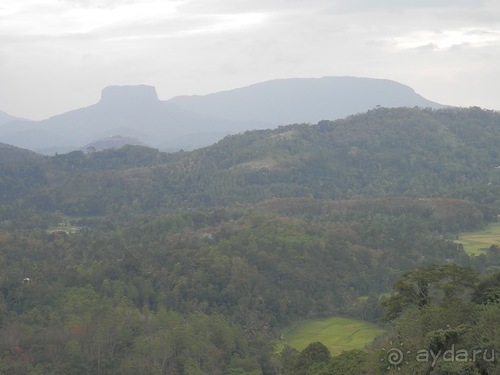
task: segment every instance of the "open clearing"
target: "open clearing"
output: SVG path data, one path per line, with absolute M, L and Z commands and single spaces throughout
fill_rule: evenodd
M 60 232 L 64 232 L 67 234 L 72 234 L 77 232 L 82 228 L 72 225 L 69 218 L 66 218 L 57 225 L 49 228 L 47 230 L 48 233 Z
M 468 232 L 461 234 L 456 242 L 462 243 L 467 254 L 476 256 L 485 253 L 488 248 L 492 245 L 500 246 L 500 222 L 496 222 L 488 225 L 485 229 L 478 231 L 472 232 Z
M 311 343 L 319 341 L 327 347 L 334 356 L 344 351 L 348 351 L 354 349 L 361 349 L 374 340 L 373 339 L 385 331 L 374 324 L 359 320 L 336 317 L 332 318 L 314 319 L 300 322 L 284 333 L 284 341 L 289 345 L 300 351 Z

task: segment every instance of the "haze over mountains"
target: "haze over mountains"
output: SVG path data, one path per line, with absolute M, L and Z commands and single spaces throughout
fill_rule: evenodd
M 2 111 L 0 111 L 0 126 L 2 126 L 4 124 L 14 120 L 18 120 L 19 119 L 6 113 Z
M 428 100 L 417 94 L 410 87 L 388 80 L 347 77 L 326 77 L 315 79 L 286 79 L 269 81 L 237 89 L 200 96 L 179 96 L 166 101 L 159 101 L 154 87 L 145 85 L 129 86 L 110 86 L 103 89 L 100 101 L 93 105 L 68 112 L 40 121 L 16 120 L 0 112 L 0 141 L 6 143 L 43 153 L 68 152 L 100 140 L 115 136 L 127 137 L 164 151 L 175 151 L 181 149 L 192 149 L 209 145 L 228 135 L 248 130 L 272 128 L 293 123 L 315 123 L 321 120 L 334 120 L 377 107 L 421 107 L 440 108 L 445 106 Z

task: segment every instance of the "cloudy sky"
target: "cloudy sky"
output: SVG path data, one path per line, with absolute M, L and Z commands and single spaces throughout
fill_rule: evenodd
M 500 1 L 496 0 L 112 0 L 1 0 L 0 5 L 0 110 L 16 116 L 39 119 L 96 103 L 104 86 L 115 84 L 148 84 L 156 86 L 159 97 L 163 100 L 182 94 L 204 94 L 243 86 L 277 78 L 336 76 L 356 76 L 391 79 L 410 86 L 426 98 L 445 104 L 500 109 Z

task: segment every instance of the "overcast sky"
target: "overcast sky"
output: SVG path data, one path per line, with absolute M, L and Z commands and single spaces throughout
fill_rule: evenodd
M 155 85 L 161 101 L 182 94 L 204 94 L 243 86 L 277 78 L 337 76 L 354 76 L 391 79 L 410 86 L 425 98 L 445 104 L 500 109 L 500 0 L 204 0 L 0 0 L 0 110 L 16 116 L 40 119 L 96 103 L 103 87 L 108 85 L 139 84 Z

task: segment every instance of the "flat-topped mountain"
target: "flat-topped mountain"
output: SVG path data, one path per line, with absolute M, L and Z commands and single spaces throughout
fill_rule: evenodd
M 7 123 L 0 127 L 0 141 L 44 153 L 65 152 L 79 149 L 83 146 L 97 140 L 116 135 L 137 139 L 147 144 L 163 149 L 178 149 L 176 139 L 189 134 L 195 134 L 203 130 L 214 133 L 212 143 L 230 132 L 231 127 L 228 122 L 216 121 L 205 116 L 197 115 L 168 102 L 158 100 L 155 88 L 151 86 L 141 85 L 137 86 L 113 86 L 107 87 L 102 91 L 101 100 L 96 104 L 61 114 L 45 120 L 33 122 L 23 121 L 15 121 Z M 194 141 L 190 144 L 194 148 L 202 146 Z M 220 133 L 223 129 L 228 129 L 225 133 Z
M 401 107 L 443 108 L 443 105 L 430 101 L 415 93 L 412 88 L 390 80 L 349 77 L 324 77 L 322 78 L 306 78 L 284 79 L 275 80 L 259 83 L 246 87 L 200 96 L 180 96 L 169 100 L 181 107 L 201 114 L 233 120 L 244 118 L 246 120 L 265 123 L 271 128 L 281 125 L 286 125 L 296 123 L 316 123 L 322 120 L 333 120 L 345 117 L 352 114 L 361 113 L 379 106 L 388 108 Z
M 103 89 L 101 93 L 101 97 L 100 104 L 111 106 L 114 105 L 121 107 L 127 106 L 138 107 L 157 104 L 159 101 L 156 90 L 153 86 L 143 85 L 136 85 L 134 86 L 109 86 Z
M 424 107 L 439 108 L 444 106 L 424 99 L 407 86 L 387 80 L 347 77 L 326 77 L 315 79 L 293 79 L 275 80 L 233 90 L 201 96 L 183 96 L 164 101 L 159 100 L 155 88 L 147 85 L 127 86 L 110 86 L 103 89 L 100 101 L 93 105 L 68 112 L 40 121 L 14 120 L 0 125 L 0 141 L 44 153 L 66 152 L 79 149 L 85 145 L 100 139 L 116 135 L 132 138 L 162 150 L 171 151 L 183 149 L 193 149 L 212 144 L 226 136 L 248 130 L 272 128 L 293 123 L 314 123 L 324 119 L 333 120 L 378 107 Z

